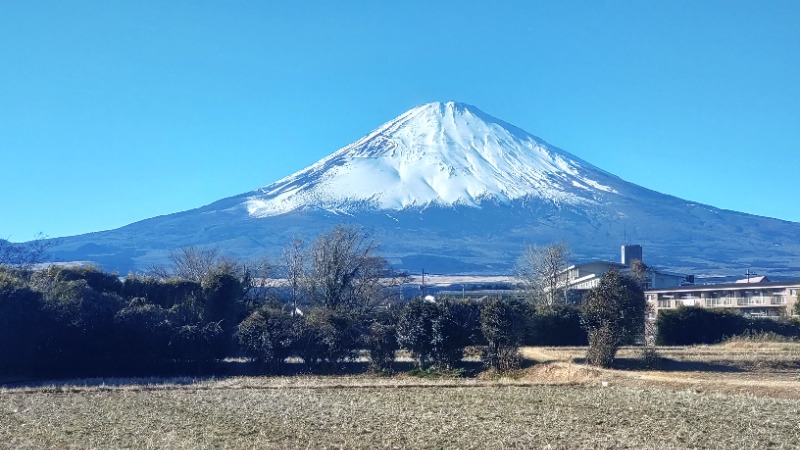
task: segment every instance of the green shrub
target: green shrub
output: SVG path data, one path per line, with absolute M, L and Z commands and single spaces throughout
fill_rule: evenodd
M 396 352 L 399 348 L 397 329 L 398 311 L 394 308 L 375 311 L 367 322 L 366 331 L 364 338 L 364 344 L 370 355 L 370 370 L 374 372 L 390 372 L 394 361 Z
M 50 279 L 57 282 L 85 281 L 87 286 L 98 293 L 108 293 L 121 294 L 123 285 L 117 274 L 108 273 L 100 270 L 92 266 L 77 266 L 73 267 L 51 266 L 37 273 L 38 277 Z
M 41 346 L 38 355 L 38 366 L 45 371 L 90 371 L 107 368 L 120 358 L 114 338 L 114 316 L 123 307 L 123 300 L 115 293 L 99 293 L 91 288 L 85 280 L 66 281 L 50 278 L 45 274 L 36 281 L 36 285 L 40 290 L 42 297 L 42 321 L 37 325 Z
M 148 303 L 142 298 L 135 298 L 126 306 L 116 313 L 115 318 L 117 341 L 120 345 L 119 351 L 123 352 L 129 366 L 154 365 L 160 366 L 171 360 L 172 356 L 170 352 L 169 345 L 173 325 L 169 317 L 169 312 L 158 305 Z
M 485 358 L 485 363 L 496 370 L 501 371 L 506 371 L 518 368 L 520 360 L 518 349 L 525 337 L 527 329 L 527 317 L 528 306 L 521 301 L 513 299 L 505 300 L 493 298 L 486 301 L 482 305 L 480 317 L 481 330 L 487 344 Z
M 306 364 L 310 368 L 322 367 L 328 370 L 337 369 L 340 363 L 354 358 L 361 347 L 361 338 L 364 333 L 364 328 L 361 318 L 355 313 L 343 310 L 333 310 L 322 307 L 310 309 L 307 315 L 295 323 L 295 353 L 301 356 Z
M 42 334 L 40 329 L 44 321 L 41 294 L 33 290 L 22 280 L 7 272 L 0 271 L 0 373 L 9 374 L 27 374 L 32 372 L 38 360 L 42 343 Z
M 265 363 L 273 370 L 279 369 L 284 360 L 290 356 L 294 347 L 293 318 L 279 309 L 269 308 L 260 308 L 252 313 L 239 324 L 237 334 L 238 341 L 245 353 Z
M 612 367 L 618 346 L 631 343 L 644 336 L 645 316 L 647 306 L 642 289 L 635 280 L 614 270 L 609 270 L 600 278 L 599 285 L 587 292 L 582 309 L 581 319 L 584 327 L 587 331 L 589 346 L 586 360 L 590 364 L 605 367 Z
M 122 296 L 126 299 L 130 300 L 134 298 L 144 298 L 149 303 L 158 305 L 164 308 L 170 308 L 177 304 L 185 302 L 191 299 L 200 298 L 202 294 L 202 289 L 200 283 L 183 279 L 173 278 L 168 279 L 130 274 L 125 279 L 122 289 Z
M 800 337 L 800 326 L 790 320 L 781 320 L 769 318 L 748 318 L 734 311 L 717 310 L 698 307 L 683 307 L 673 310 L 666 310 L 660 311 L 656 320 L 656 342 L 660 345 L 680 345 L 711 344 L 721 342 L 727 338 L 748 333 L 774 333 L 778 335 L 789 337 Z
M 526 345 L 543 346 L 583 346 L 588 344 L 588 337 L 586 331 L 581 324 L 580 309 L 573 306 L 557 305 L 533 308 L 529 310 L 530 329 L 525 341 Z
M 437 303 L 415 299 L 408 303 L 400 310 L 397 325 L 398 341 L 401 347 L 410 351 L 419 368 L 426 369 L 432 367 L 448 371 L 462 359 L 465 347 L 481 342 L 480 327 L 480 307 L 476 303 L 444 299 Z
M 481 308 L 478 303 L 470 301 L 447 299 L 442 299 L 437 302 L 439 316 L 437 326 L 434 327 L 434 332 L 439 335 L 434 337 L 436 344 L 433 355 L 437 367 L 448 370 L 456 366 L 463 359 L 465 347 L 484 342 L 481 333 Z
M 441 343 L 442 335 L 439 328 L 441 324 L 439 306 L 435 303 L 416 299 L 407 303 L 400 311 L 397 324 L 398 341 L 401 347 L 408 350 L 417 363 L 418 368 L 425 369 L 435 364 Z

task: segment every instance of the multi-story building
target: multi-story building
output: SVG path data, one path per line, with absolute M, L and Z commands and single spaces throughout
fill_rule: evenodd
M 679 286 L 668 288 L 658 288 L 646 290 L 646 300 L 652 305 L 654 312 L 673 309 L 684 306 L 696 306 L 708 308 L 722 308 L 738 311 L 746 315 L 757 316 L 772 316 L 791 315 L 798 300 L 798 293 L 800 289 L 800 281 L 772 282 L 765 277 L 758 277 L 733 283 Z
M 595 261 L 569 266 L 561 272 L 559 279 L 560 283 L 568 292 L 573 301 L 579 300 L 589 290 L 597 286 L 603 274 L 612 269 L 625 273 L 629 273 L 634 261 L 642 261 L 642 247 L 638 245 L 622 245 L 621 250 L 621 262 L 603 261 Z M 646 268 L 644 281 L 647 288 L 661 288 L 676 287 L 686 283 L 693 282 L 693 278 L 687 275 L 669 272 L 652 268 Z

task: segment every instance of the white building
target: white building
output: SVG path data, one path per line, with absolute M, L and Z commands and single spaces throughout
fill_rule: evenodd
M 559 276 L 561 285 L 568 291 L 571 298 L 581 298 L 585 292 L 599 285 L 600 278 L 609 270 L 615 269 L 623 273 L 630 273 L 632 263 L 637 260 L 642 261 L 642 247 L 638 245 L 622 245 L 621 250 L 621 263 L 606 261 L 594 261 L 570 266 L 563 270 Z M 693 282 L 693 277 L 687 275 L 663 271 L 658 269 L 648 268 L 647 272 L 646 288 L 663 288 L 674 287 Z
M 655 311 L 669 310 L 685 306 L 695 306 L 709 308 L 720 308 L 738 311 L 746 315 L 755 316 L 773 316 L 791 315 L 798 300 L 798 293 L 800 289 L 800 282 L 796 281 L 780 282 L 771 282 L 765 277 L 757 277 L 730 283 L 701 285 L 681 286 L 670 288 L 658 288 L 647 290 L 645 294 L 647 300 L 653 307 Z

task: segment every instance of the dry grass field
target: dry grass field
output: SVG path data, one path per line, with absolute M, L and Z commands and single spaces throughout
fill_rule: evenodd
M 391 377 L 358 376 L 239 377 L 223 379 L 123 380 L 85 380 L 1 388 L 0 393 L 0 448 L 21 448 L 638 448 L 800 448 L 800 344 L 736 344 L 714 346 L 663 348 L 659 352 L 668 358 L 658 368 L 644 370 L 625 358 L 635 356 L 636 350 L 626 349 L 621 352 L 623 370 L 599 370 L 581 364 L 584 348 L 525 348 L 523 352 L 533 365 L 504 378 L 486 372 L 472 378 L 422 379 L 403 374 Z

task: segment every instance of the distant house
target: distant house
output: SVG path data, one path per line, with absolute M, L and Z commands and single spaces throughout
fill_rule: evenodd
M 656 312 L 678 308 L 684 306 L 695 306 L 709 308 L 722 308 L 738 311 L 746 315 L 772 317 L 792 314 L 800 287 L 800 281 L 778 282 L 770 282 L 767 277 L 760 276 L 737 281 L 732 283 L 684 286 L 669 288 L 654 288 L 646 291 L 646 299 L 653 307 Z
M 572 302 L 579 302 L 585 293 L 599 285 L 600 278 L 609 270 L 615 269 L 623 273 L 629 273 L 635 260 L 642 261 L 642 247 L 638 245 L 622 245 L 621 250 L 621 263 L 600 260 L 577 264 L 568 267 L 562 271 L 559 277 L 560 283 L 568 292 L 568 296 Z M 652 268 L 646 270 L 645 288 L 659 288 L 674 287 L 693 282 L 693 278 L 688 275 L 664 271 Z

